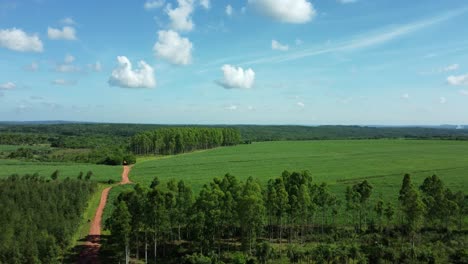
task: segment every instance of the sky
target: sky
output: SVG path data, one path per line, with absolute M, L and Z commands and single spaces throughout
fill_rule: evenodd
M 138 0 L 128 1 L 0 0 L 0 121 L 26 121 L 55 120 L 130 123 L 200 124 L 411 125 L 468 124 L 468 2 L 464 0 L 395 1 L 391 0 Z

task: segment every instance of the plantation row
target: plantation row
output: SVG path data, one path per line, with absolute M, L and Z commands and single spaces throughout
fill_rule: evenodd
M 419 188 L 414 186 L 409 175 L 405 175 L 397 201 L 384 201 L 380 198 L 374 205 L 369 202 L 374 188 L 366 180 L 346 188 L 346 198 L 342 202 L 330 191 L 325 183 L 315 184 L 308 172 L 292 173 L 285 171 L 281 177 L 269 181 L 265 189 L 256 181 L 250 178 L 245 182 L 240 182 L 233 176 L 228 174 L 222 179 L 215 179 L 208 185 L 204 186 L 197 197 L 193 196 L 191 188 L 182 181 L 170 181 L 163 187 L 155 177 L 149 189 L 136 184 L 134 190 L 120 194 L 115 203 L 116 208 L 105 224 L 111 232 L 108 248 L 116 258 L 111 261 L 116 262 L 126 259 L 127 264 L 131 255 L 137 259 L 143 256 L 157 263 L 162 260 L 171 263 L 231 263 L 280 262 L 286 259 L 293 263 L 304 261 L 308 263 L 346 263 L 353 261 L 376 263 L 387 261 L 394 263 L 426 263 L 430 260 L 443 263 L 457 259 L 468 260 L 466 235 L 449 230 L 463 230 L 463 222 L 468 212 L 468 196 L 462 192 L 452 193 L 437 176 L 427 178 Z M 346 217 L 348 223 L 339 225 L 335 220 L 339 217 Z M 427 227 L 438 232 L 427 231 Z
M 158 154 L 168 155 L 189 152 L 196 150 L 207 149 L 223 146 L 230 146 L 239 144 L 242 139 L 238 130 L 227 128 L 191 128 L 186 127 L 182 128 L 163 128 L 152 131 L 141 132 L 130 139 L 130 150 L 134 153 L 139 155 Z
M 96 189 L 96 183 L 91 181 L 73 180 L 56 181 L 45 180 L 36 175 L 28 175 L 21 177 L 14 175 L 6 179 L 0 181 L 0 207 L 2 211 L 0 215 L 0 263 L 59 263 L 64 251 L 71 246 L 72 239 L 78 227 L 90 196 Z M 55 172 L 51 178 L 56 180 L 58 172 Z M 88 172 L 87 179 L 91 177 Z

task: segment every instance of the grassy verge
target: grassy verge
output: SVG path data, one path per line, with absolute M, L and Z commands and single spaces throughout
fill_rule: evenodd
M 106 184 L 98 184 L 98 188 L 91 198 L 87 207 L 83 215 L 78 229 L 73 240 L 74 244 L 72 246 L 78 245 L 84 242 L 86 238 L 89 233 L 90 228 L 92 219 L 93 219 L 100 202 L 102 191 L 106 188 L 110 186 Z

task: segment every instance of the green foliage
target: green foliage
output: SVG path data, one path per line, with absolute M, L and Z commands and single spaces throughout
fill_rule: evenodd
M 168 155 L 189 152 L 196 150 L 213 148 L 221 146 L 230 146 L 240 144 L 240 135 L 238 131 L 234 129 L 224 128 L 192 128 L 185 127 L 181 128 L 161 128 L 154 131 L 148 131 L 140 133 L 131 138 L 130 143 L 130 149 L 136 154 L 159 154 Z
M 0 215 L 0 224 L 2 232 L 0 234 L 0 263 L 61 263 L 60 259 L 64 251 L 70 247 L 72 238 L 76 231 L 76 227 L 80 223 L 82 214 L 86 208 L 87 202 L 96 188 L 96 183 L 74 180 L 62 180 L 47 181 L 35 175 L 27 175 L 23 177 L 14 175 L 6 179 L 0 180 L 0 207 L 3 211 Z

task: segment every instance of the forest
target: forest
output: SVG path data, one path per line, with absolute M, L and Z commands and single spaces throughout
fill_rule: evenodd
M 64 254 L 74 243 L 73 238 L 91 194 L 95 192 L 97 183 L 90 180 L 90 173 L 85 176 L 81 175 L 82 180 L 73 179 L 57 180 L 59 172 L 55 171 L 51 176 L 51 180 L 40 177 L 36 174 L 20 176 L 14 175 L 0 181 L 0 207 L 2 212 L 0 216 L 0 224 L 2 232 L 0 232 L 0 263 L 42 263 L 46 264 L 61 263 Z
M 244 182 L 229 174 L 204 186 L 196 197 L 190 187 L 182 181 L 170 181 L 163 186 L 156 176 L 149 187 L 137 184 L 133 190 L 121 193 L 115 201 L 115 209 L 105 225 L 112 233 L 103 247 L 109 262 L 129 261 L 130 257 L 154 263 L 461 263 L 468 263 L 467 238 L 464 229 L 465 219 L 468 213 L 468 195 L 462 192 L 453 192 L 445 186 L 441 179 L 435 175 L 428 177 L 419 185 L 412 182 L 409 174 L 404 175 L 397 200 L 372 199 L 373 187 L 367 180 L 345 187 L 345 198 L 341 199 L 330 192 L 326 183 L 315 183 L 309 172 L 284 172 L 280 177 L 273 179 L 264 187 L 251 177 Z
M 152 131 L 143 132 L 133 136 L 130 140 L 130 150 L 134 153 L 140 155 L 156 154 L 171 155 L 194 151 L 195 150 L 209 149 L 221 146 L 231 146 L 239 144 L 242 139 L 238 130 L 227 128 L 162 128 Z

